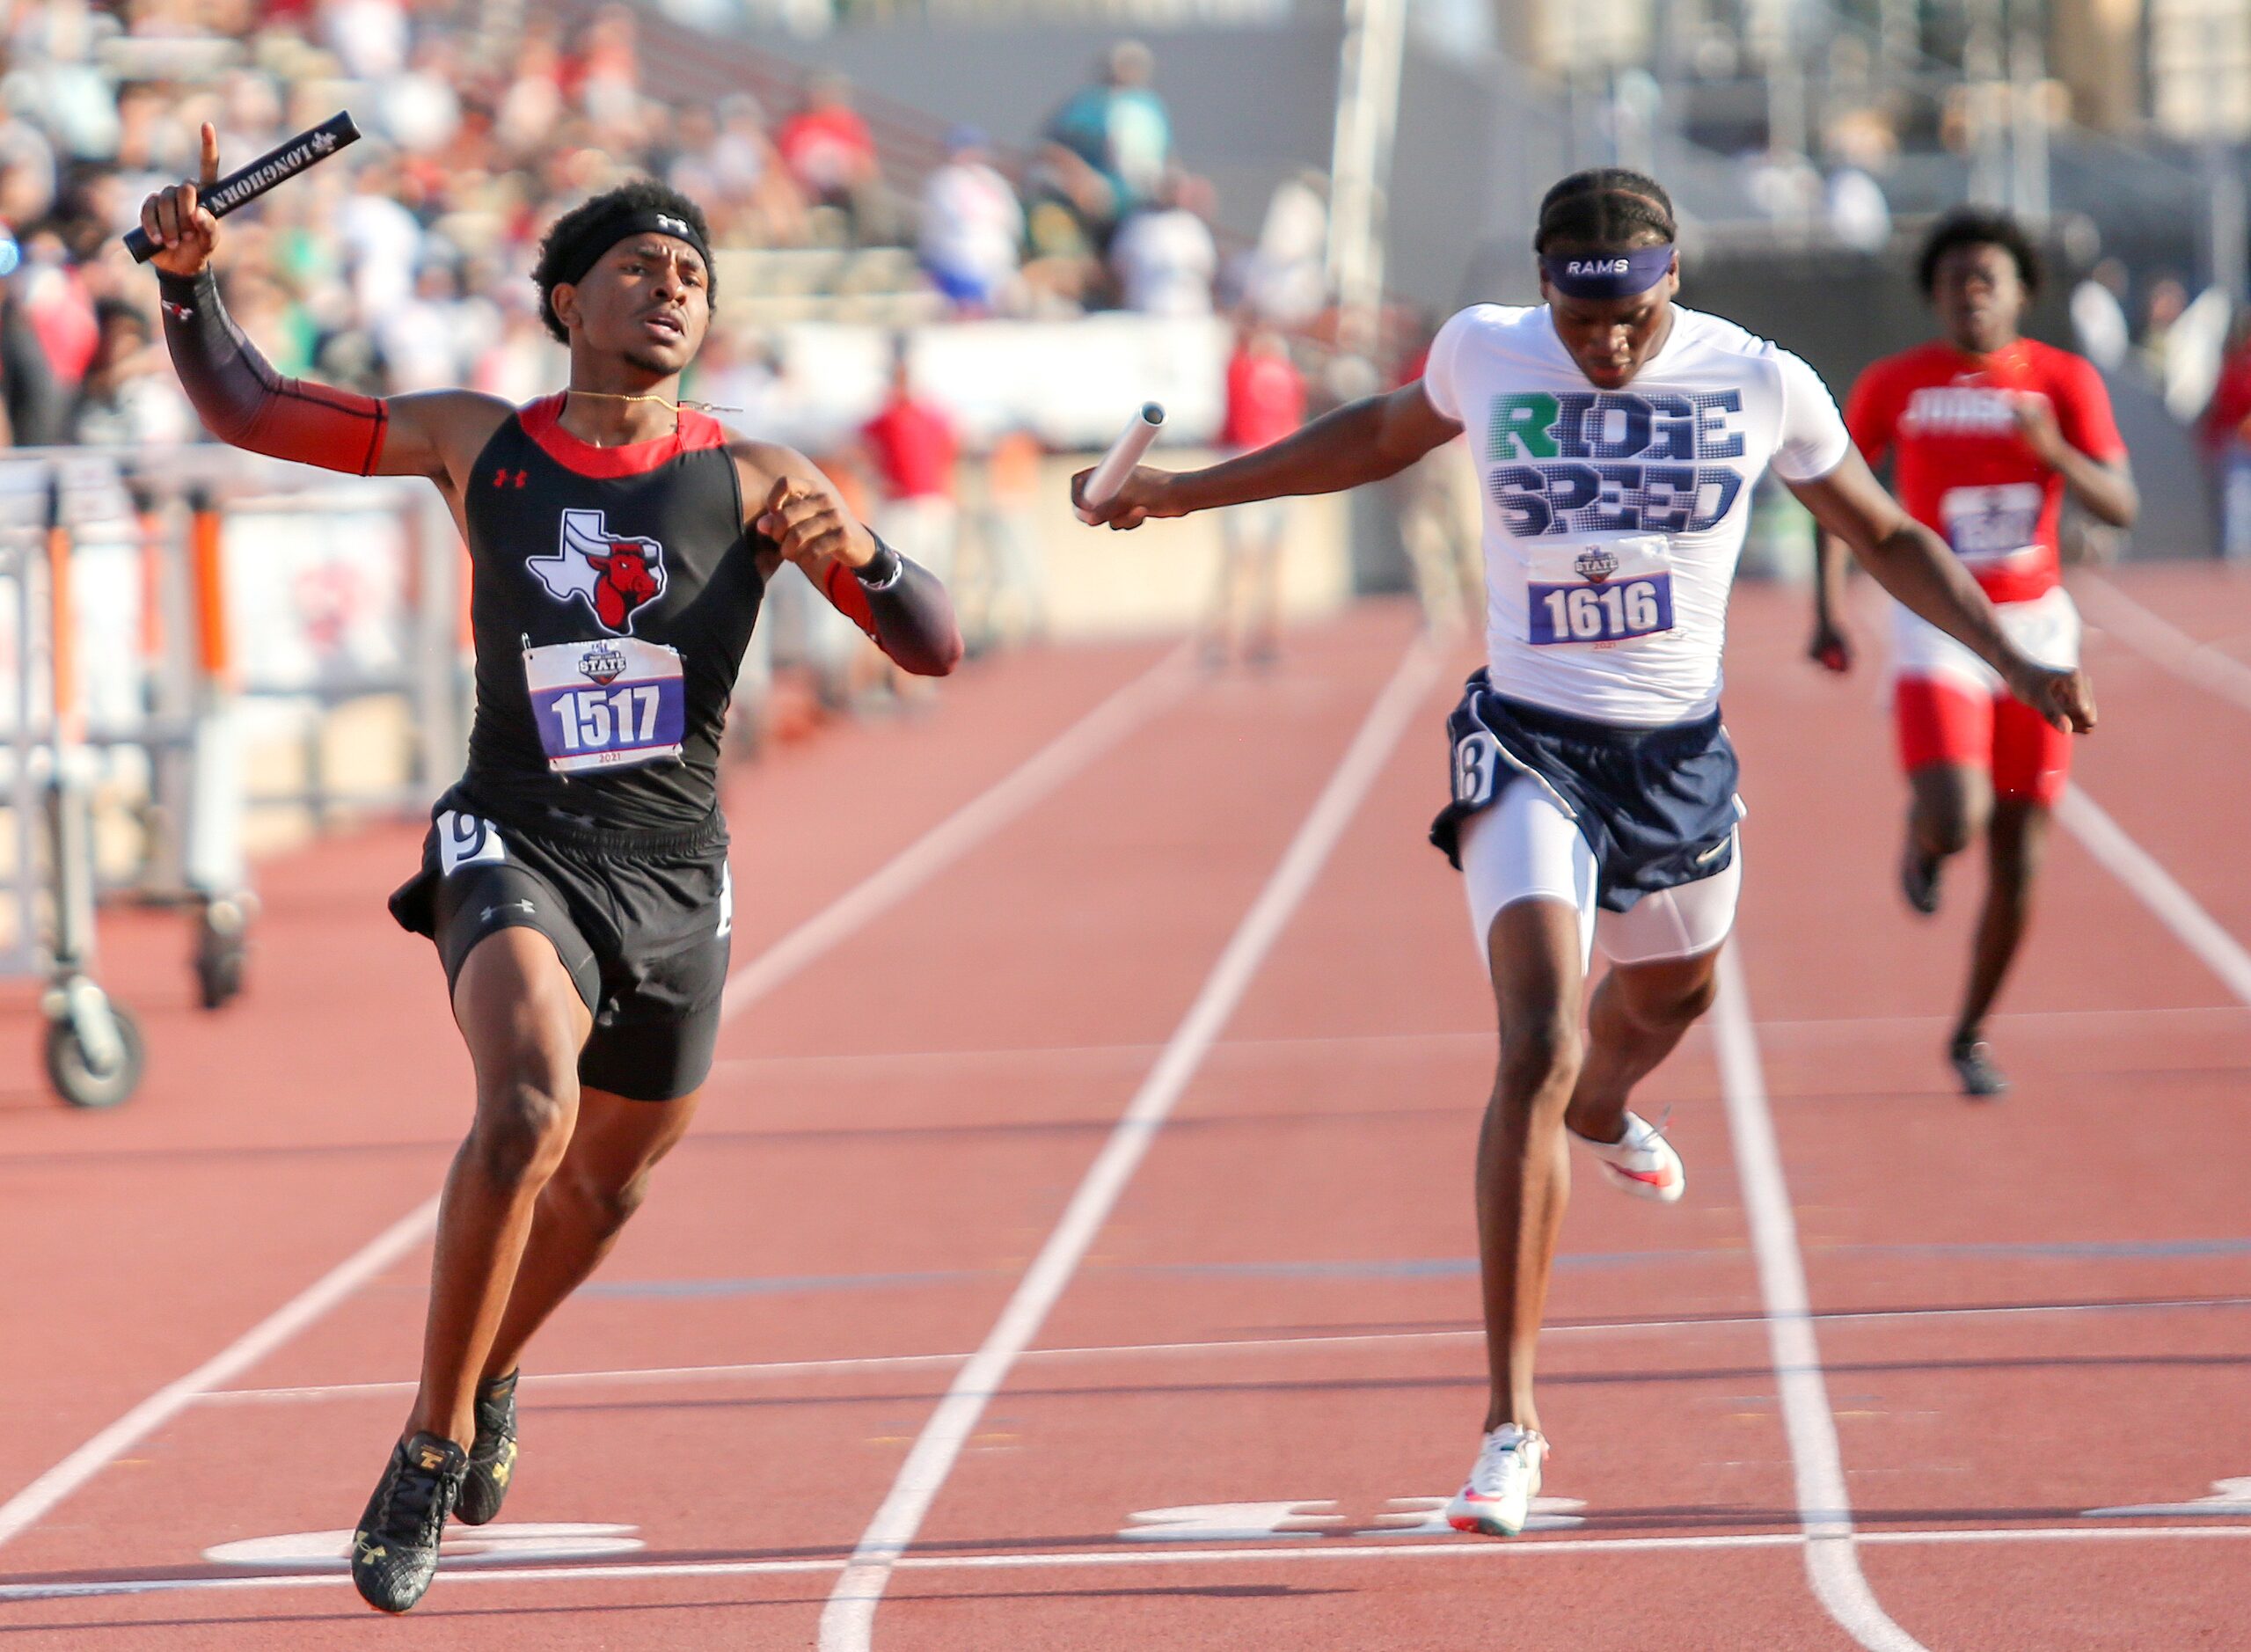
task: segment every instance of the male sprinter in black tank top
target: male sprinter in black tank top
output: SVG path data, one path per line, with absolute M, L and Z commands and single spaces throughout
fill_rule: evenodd
M 353 1577 L 371 1605 L 404 1612 L 428 1590 L 448 1513 L 479 1524 L 496 1515 L 515 1461 L 514 1384 L 525 1342 L 609 1249 L 660 1159 L 687 1128 L 713 1056 L 727 962 L 731 895 L 715 777 L 724 713 L 767 578 L 789 559 L 909 672 L 945 675 L 961 650 L 943 588 L 851 517 L 822 473 L 787 448 L 737 439 L 677 402 L 679 376 L 698 351 L 711 315 L 712 267 L 702 213 L 675 190 L 638 180 L 588 201 L 556 222 L 534 272 L 546 325 L 570 347 L 570 389 L 523 408 L 463 390 L 376 399 L 278 376 L 225 315 L 209 266 L 218 226 L 188 184 L 149 197 L 142 225 L 157 243 L 167 341 L 182 381 L 208 428 L 238 447 L 349 472 L 429 477 L 447 499 L 472 555 L 478 706 L 464 776 L 437 804 L 421 872 L 391 901 L 401 925 L 435 938 L 477 1076 L 476 1118 L 444 1185 L 420 1387 L 411 1416 L 354 1535 Z M 203 185 L 219 176 L 216 136 L 201 130 Z

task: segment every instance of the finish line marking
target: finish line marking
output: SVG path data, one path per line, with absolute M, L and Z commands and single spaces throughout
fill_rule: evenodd
M 1640 1538 L 1495 1540 L 1474 1538 L 1376 1544 L 1283 1541 L 1266 1547 L 1005 1553 L 958 1556 L 907 1555 L 891 1561 L 897 1571 L 1022 1570 L 1443 1559 L 1526 1560 L 1547 1557 L 1798 1548 L 1809 1542 L 1802 1531 Z M 629 1582 L 751 1576 L 835 1575 L 846 1569 L 846 1556 L 821 1559 L 485 1567 L 442 1571 L 439 1587 L 507 1583 Z M 315 1573 L 148 1577 L 97 1582 L 0 1583 L 0 1604 L 208 1592 L 271 1591 L 349 1586 L 348 1575 Z M 2251 1523 L 2226 1525 L 1951 1529 L 1924 1532 L 1858 1531 L 1854 1540 L 1864 1545 L 1911 1546 L 2064 1542 L 2240 1539 L 2251 1537 Z

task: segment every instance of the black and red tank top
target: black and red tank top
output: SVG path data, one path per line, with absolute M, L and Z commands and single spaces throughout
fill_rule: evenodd
M 528 405 L 501 424 L 479 457 L 464 502 L 472 571 L 471 618 L 476 661 L 476 709 L 463 789 L 497 818 L 522 825 L 672 831 L 704 825 L 717 809 L 717 765 L 725 715 L 764 591 L 756 560 L 764 538 L 746 529 L 739 479 L 720 425 L 683 407 L 674 434 L 646 442 L 604 449 L 586 443 L 560 428 L 560 395 Z

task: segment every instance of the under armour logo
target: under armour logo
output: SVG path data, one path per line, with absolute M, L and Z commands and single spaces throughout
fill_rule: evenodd
M 502 903 L 483 909 L 479 921 L 488 923 L 499 913 L 510 910 L 520 910 L 529 915 L 536 911 L 535 904 L 530 900 L 526 899 Z
M 509 486 L 510 472 L 505 466 L 496 470 L 492 484 L 493 487 L 499 488 Z M 527 485 L 528 471 L 521 470 L 513 472 L 513 486 L 521 489 Z
M 667 233 L 687 239 L 691 234 L 689 225 L 683 221 L 676 217 L 661 214 L 655 216 L 655 223 L 658 229 Z

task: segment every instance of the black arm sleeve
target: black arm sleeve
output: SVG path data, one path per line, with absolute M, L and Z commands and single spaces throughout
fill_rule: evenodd
M 186 391 L 207 428 L 223 441 L 252 451 L 358 475 L 372 474 L 382 456 L 389 415 L 384 401 L 350 391 L 280 376 L 243 333 L 223 306 L 216 277 L 208 267 L 192 278 L 158 273 L 167 347 Z
M 833 605 L 860 625 L 895 663 L 913 675 L 936 676 L 948 675 L 962 658 L 963 647 L 954 610 L 942 584 L 929 572 L 903 556 L 878 538 L 876 556 L 858 572 L 832 562 L 826 576 L 826 593 Z

